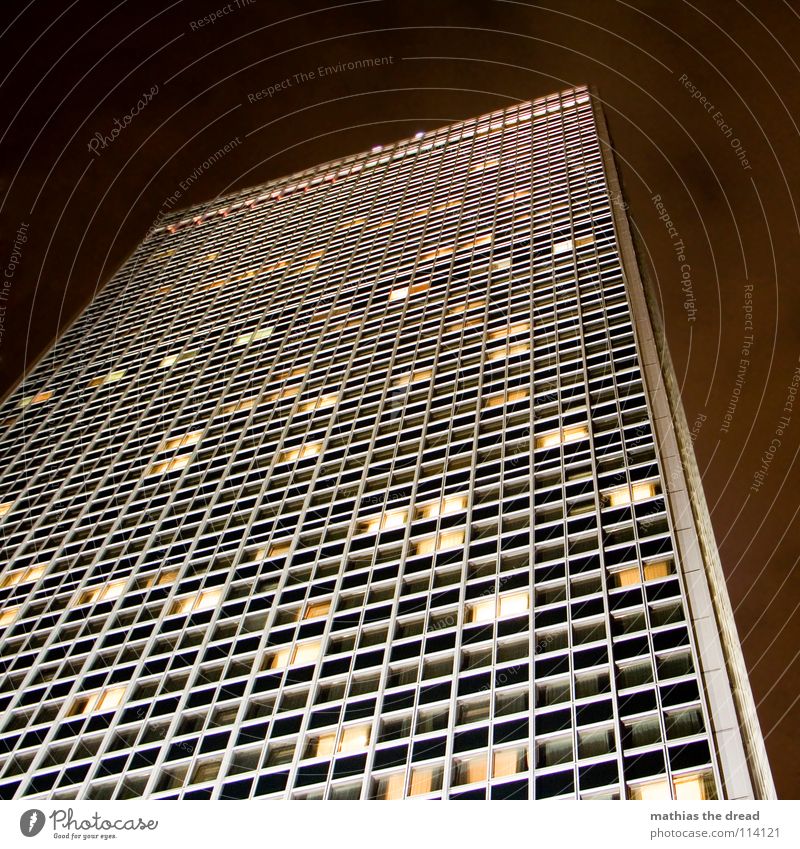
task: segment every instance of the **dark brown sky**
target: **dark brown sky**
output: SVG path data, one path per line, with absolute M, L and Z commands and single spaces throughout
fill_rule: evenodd
M 128 255 L 186 178 L 206 159 L 237 136 L 242 142 L 181 194 L 183 206 L 382 143 L 581 83 L 594 84 L 603 100 L 633 219 L 653 269 L 689 423 L 699 422 L 695 445 L 778 790 L 786 798 L 800 795 L 796 725 L 800 716 L 800 584 L 798 580 L 800 488 L 800 400 L 781 434 L 777 433 L 800 352 L 798 269 L 800 177 L 800 4 L 783 0 L 632 0 L 551 0 L 540 4 L 499 0 L 374 0 L 344 4 L 274 0 L 233 0 L 218 21 L 197 27 L 197 20 L 227 7 L 224 0 L 26 0 L 1 4 L 0 27 L 0 237 L 0 296 L 7 293 L 0 343 L 0 392 L 9 387 Z M 156 86 L 152 99 L 98 156 L 87 148 L 96 132 L 106 136 Z M 301 78 L 320 66 L 387 56 L 381 67 Z M 767 450 L 773 451 L 761 488 L 750 489 Z M 723 417 L 735 390 L 739 399 L 727 431 Z M 742 342 L 753 338 L 738 388 Z M 247 97 L 289 79 L 271 96 Z M 752 331 L 745 325 L 746 305 L 752 308 Z M 684 262 L 677 260 L 676 242 L 683 241 Z M 675 231 L 658 218 L 667 211 Z

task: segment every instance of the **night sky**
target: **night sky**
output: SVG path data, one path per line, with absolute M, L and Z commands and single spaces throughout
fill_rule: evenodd
M 589 0 L 540 4 L 502 0 L 372 0 L 342 4 L 276 0 L 74 0 L 21 0 L 0 9 L 0 389 L 9 389 L 134 249 L 160 212 L 203 201 L 338 157 L 579 84 L 594 84 L 603 103 L 635 231 L 658 294 L 717 538 L 779 794 L 797 799 L 800 786 L 795 727 L 800 716 L 800 583 L 797 578 L 800 495 L 800 403 L 786 405 L 800 357 L 798 270 L 800 218 L 800 3 L 784 0 L 674 0 Z M 239 143 L 187 187 L 180 187 L 203 162 L 238 137 Z M 373 68 L 347 70 L 347 61 L 381 59 Z

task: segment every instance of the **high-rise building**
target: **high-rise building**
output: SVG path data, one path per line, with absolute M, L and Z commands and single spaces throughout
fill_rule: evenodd
M 684 799 L 769 797 L 774 792 L 683 413 L 658 323 L 645 298 L 602 116 L 591 93 L 580 87 L 334 162 L 161 220 L 117 274 L 1 406 L 0 795 L 5 798 L 581 798 Z

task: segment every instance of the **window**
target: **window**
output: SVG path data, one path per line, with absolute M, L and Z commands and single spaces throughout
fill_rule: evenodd
M 1 504 L 0 505 L 0 517 L 4 516 L 10 511 L 13 506 L 13 502 L 6 502 Z
M 298 644 L 295 648 L 293 652 L 289 649 L 281 649 L 272 656 L 271 668 L 277 669 L 292 665 L 310 664 L 316 661 L 320 655 L 321 643 L 317 641 Z
M 716 798 L 713 779 L 710 773 L 694 773 L 674 777 L 673 782 L 675 794 L 675 798 L 682 801 L 695 800 L 706 800 Z
M 8 573 L 0 579 L 0 588 L 12 587 L 22 583 L 32 582 L 38 580 L 45 572 L 47 567 L 44 565 L 38 565 L 32 567 L 14 570 Z
M 328 408 L 334 406 L 338 400 L 338 394 L 331 394 L 323 396 L 301 405 L 300 410 L 302 412 L 308 412 Z
M 464 539 L 464 531 L 461 530 L 441 532 L 438 537 L 432 537 L 421 540 L 416 544 L 416 554 L 429 554 L 463 545 Z
M 126 374 L 125 370 L 116 370 L 118 371 L 113 371 L 105 375 L 93 378 L 89 383 L 89 387 L 93 388 L 102 386 L 119 381 Z
M 127 579 L 121 580 L 87 589 L 83 592 L 78 603 L 83 604 L 117 598 L 121 595 L 127 583 Z
M 273 331 L 272 327 L 266 327 L 254 332 L 242 334 L 237 337 L 234 344 L 238 346 L 244 345 L 254 341 L 265 339 L 270 337 Z
M 671 561 L 658 561 L 644 564 L 644 577 L 645 581 L 654 580 L 667 577 L 672 573 L 672 565 Z
M 400 376 L 393 381 L 393 386 L 397 388 L 406 386 L 418 382 L 429 380 L 432 375 L 432 371 L 429 369 L 425 370 L 419 370 L 412 373 Z
M 360 750 L 366 747 L 369 742 L 370 725 L 360 725 L 358 726 L 350 726 L 343 729 L 341 739 L 339 745 L 339 752 L 346 753 Z
M 403 793 L 405 781 L 405 772 L 397 772 L 390 775 L 386 775 L 376 779 L 373 794 L 373 799 L 384 800 L 398 800 L 403 798 Z
M 497 750 L 494 752 L 492 774 L 496 778 L 514 775 L 527 770 L 527 747 L 517 747 Z
M 547 448 L 579 440 L 588 437 L 588 428 L 585 426 L 575 426 L 573 427 L 565 428 L 536 438 L 536 448 Z
M 529 596 L 527 592 L 508 594 L 500 597 L 499 604 L 499 615 L 504 616 L 513 615 L 526 612 L 529 608 Z
M 202 435 L 203 431 L 196 431 L 181 436 L 177 436 L 169 439 L 163 444 L 162 450 L 164 451 L 191 446 L 197 443 Z
M 285 463 L 309 457 L 318 456 L 321 450 L 321 443 L 310 443 L 297 448 L 289 449 L 282 452 L 278 459 L 278 463 Z
M 653 497 L 657 494 L 656 489 L 656 484 L 652 482 L 635 484 L 631 488 L 625 487 L 612 491 L 608 496 L 610 507 L 616 507 L 625 506 Z
M 190 455 L 184 455 L 168 460 L 154 463 L 146 473 L 146 476 L 155 476 L 169 471 L 178 470 L 184 468 L 188 465 L 190 459 Z
M 629 792 L 630 799 L 635 800 L 653 801 L 658 800 L 671 799 L 670 786 L 669 781 L 665 779 L 658 780 L 649 782 L 630 787 Z
M 640 584 L 641 580 L 640 572 L 638 566 L 633 566 L 611 573 L 611 579 L 615 588 L 621 587 L 632 586 Z
M 466 509 L 467 503 L 467 497 L 464 495 L 452 495 L 419 507 L 420 518 L 429 519 L 435 518 L 456 513 Z
M 331 605 L 331 601 L 315 602 L 310 602 L 307 606 L 303 618 L 305 620 L 326 616 L 330 610 Z
M 44 391 L 32 396 L 25 397 L 19 401 L 18 408 L 23 409 L 31 405 L 45 402 L 53 397 L 53 392 L 49 391 Z
M 366 520 L 361 523 L 361 533 L 376 533 L 381 530 L 389 530 L 403 527 L 407 521 L 408 511 L 405 509 L 389 510 L 384 513 Z
M 184 597 L 176 600 L 171 611 L 172 614 L 184 614 L 196 611 L 209 609 L 215 607 L 222 595 L 222 589 L 208 589 L 200 592 L 196 594 Z
M 81 715 L 108 710 L 112 710 L 119 706 L 124 698 L 126 687 L 112 687 L 87 696 L 80 696 L 75 700 L 69 714 L 71 716 Z
M 455 779 L 454 783 L 458 785 L 469 784 L 477 782 L 485 781 L 487 777 L 487 759 L 486 752 L 480 755 L 455 761 Z
M 6 627 L 14 622 L 19 611 L 19 607 L 14 607 L 12 608 L 7 608 L 1 611 L 0 612 L 0 627 Z
M 472 623 L 490 621 L 495 618 L 495 609 L 496 603 L 494 597 L 490 599 L 481 601 L 468 605 L 467 611 L 468 613 L 468 621 Z
M 443 770 L 441 766 L 433 767 L 429 766 L 413 768 L 411 772 L 411 780 L 409 794 L 411 796 L 421 795 L 436 791 L 441 789 Z

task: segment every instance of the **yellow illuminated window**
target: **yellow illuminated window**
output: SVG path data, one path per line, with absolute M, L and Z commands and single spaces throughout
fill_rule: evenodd
M 0 505 L 0 517 L 4 516 L 10 511 L 13 506 L 13 502 L 6 502 L 1 504 Z
M 405 772 L 399 772 L 388 776 L 384 776 L 381 780 L 381 785 L 378 798 L 385 800 L 398 800 L 403 798 Z
M 32 396 L 29 396 L 20 400 L 18 404 L 18 408 L 25 408 L 27 406 L 45 402 L 53 397 L 53 391 L 44 391 Z
M 573 245 L 573 240 L 566 240 L 558 243 L 554 244 L 553 251 L 554 254 L 558 254 L 573 250 L 572 249 Z
M 493 757 L 493 776 L 496 778 L 513 775 L 526 769 L 525 761 L 525 748 L 512 748 L 495 751 Z
M 124 697 L 126 688 L 123 686 L 110 688 L 87 696 L 81 696 L 76 699 L 70 711 L 70 716 L 83 715 L 104 710 L 112 710 L 120 705 Z
M 471 166 L 470 171 L 472 173 L 478 172 L 495 167 L 499 164 L 499 160 L 494 159 L 479 163 Z
M 470 783 L 485 781 L 487 777 L 487 760 L 486 755 L 480 755 L 463 761 L 459 764 L 458 779 L 458 784 L 472 784 Z
M 389 530 L 403 527 L 407 521 L 408 511 L 405 509 L 389 510 L 385 513 L 366 520 L 361 523 L 361 533 L 375 533 L 381 530 Z
M 630 799 L 637 800 L 651 801 L 669 799 L 671 798 L 670 785 L 666 779 L 661 779 L 634 786 L 630 788 Z
M 190 459 L 190 455 L 183 455 L 169 460 L 163 461 L 153 464 L 146 474 L 149 476 L 160 474 L 170 471 L 181 469 L 187 466 Z
M 37 580 L 46 572 L 46 566 L 42 565 L 32 567 L 14 570 L 8 573 L 0 579 L 0 588 L 12 587 L 22 583 L 31 582 Z
M 305 403 L 301 405 L 300 410 L 304 412 L 314 411 L 332 407 L 338 402 L 338 395 L 334 394 L 326 395 Z
M 490 621 L 495 618 L 495 613 L 496 605 L 494 597 L 473 603 L 468 606 L 467 610 L 469 621 L 473 623 Z
M 595 240 L 594 236 L 590 234 L 591 235 L 584 236 L 575 240 L 575 246 L 578 247 L 585 246 L 585 245 L 593 243 Z
M 164 443 L 162 450 L 171 450 L 177 448 L 181 448 L 193 445 L 197 443 L 202 435 L 203 431 L 196 431 L 181 436 L 177 436 L 169 439 Z
M 429 554 L 450 548 L 454 548 L 463 544 L 464 540 L 464 530 L 456 530 L 452 531 L 443 532 L 437 537 L 432 537 L 421 540 L 416 544 L 416 554 Z
M 490 351 L 488 357 L 489 361 L 494 361 L 508 357 L 512 357 L 526 353 L 530 351 L 530 346 L 526 343 L 518 343 L 506 347 L 496 348 Z
M 630 567 L 613 573 L 612 575 L 615 587 L 631 586 L 637 585 L 641 582 L 640 573 L 638 567 Z
M 286 556 L 291 548 L 291 543 L 287 540 L 282 542 L 277 542 L 270 545 L 267 554 L 269 558 Z
M 430 793 L 433 789 L 433 769 L 428 767 L 412 768 L 409 795 L 412 796 Z
M 570 427 L 537 437 L 536 444 L 536 448 L 546 448 L 579 440 L 588 436 L 588 428 L 582 425 Z
M 696 773 L 674 777 L 673 782 L 675 794 L 675 798 L 682 801 L 697 800 L 706 800 L 710 798 L 714 798 L 713 787 L 708 786 L 711 784 L 707 774 L 700 774 Z
M 492 263 L 489 269 L 494 272 L 500 271 L 508 268 L 511 266 L 512 262 L 510 258 L 504 258 L 506 259 L 499 260 Z M 522 218 L 528 216 L 519 216 Z
M 315 641 L 297 645 L 294 651 L 292 662 L 295 665 L 307 664 L 312 663 L 317 660 L 320 654 L 320 642 Z
M 398 387 L 403 387 L 416 382 L 430 379 L 432 372 L 431 370 L 420 370 L 409 374 L 403 375 L 397 378 L 393 382 L 393 386 Z
M 197 350 L 191 350 L 186 352 L 166 356 L 161 362 L 160 367 L 162 368 L 166 368 L 178 363 L 187 361 L 193 358 L 198 353 Z
M 90 588 L 84 591 L 80 598 L 79 604 L 84 604 L 92 602 L 108 600 L 116 598 L 121 595 L 128 580 L 123 579 L 118 581 Z
M 522 333 L 530 333 L 530 323 L 526 321 L 524 322 L 519 322 L 506 327 L 499 328 L 489 333 L 487 337 L 491 340 L 495 340 L 512 336 Z
M 321 443 L 310 443 L 299 447 L 285 450 L 279 457 L 278 462 L 283 463 L 292 462 L 299 459 L 304 459 L 308 457 L 318 456 L 321 449 Z
M 339 752 L 345 753 L 359 750 L 365 748 L 369 742 L 370 725 L 361 725 L 348 727 L 343 730 L 341 739 L 339 745 Z
M 282 669 L 289 665 L 291 654 L 291 650 L 287 648 L 277 651 L 273 656 L 270 664 L 270 668 L 275 669 Z
M 236 339 L 234 345 L 239 346 L 244 345 L 254 341 L 265 339 L 270 337 L 273 331 L 271 327 L 267 327 L 256 331 L 239 335 Z
M 331 605 L 331 601 L 322 601 L 324 602 L 309 603 L 304 613 L 303 619 L 311 619 L 325 616 L 329 613 Z
M 501 394 L 489 397 L 485 400 L 484 405 L 487 408 L 491 408 L 501 406 L 507 403 L 512 403 L 526 399 L 528 396 L 528 391 L 523 389 L 510 391 L 507 396 Z
M 467 499 L 465 495 L 449 495 L 440 500 L 424 505 L 420 509 L 420 517 L 426 519 L 431 519 L 459 512 L 467 508 Z
M 484 306 L 485 302 L 483 299 L 475 299 L 463 302 L 449 307 L 447 315 L 453 315 L 460 314 L 473 309 Z
M 1 611 L 0 612 L 0 627 L 5 627 L 11 624 L 15 620 L 19 610 L 18 606 L 11 608 L 7 608 Z
M 334 751 L 335 741 L 335 733 L 327 733 L 320 736 L 313 741 L 310 752 L 308 754 L 312 757 L 326 757 L 332 755 Z
M 125 374 L 125 370 L 116 370 L 105 375 L 94 378 L 89 382 L 89 387 L 93 388 L 113 383 L 120 380 Z
M 513 615 L 525 612 L 529 609 L 529 597 L 527 592 L 520 592 L 507 595 L 501 596 L 499 602 L 499 612 L 500 616 Z
M 667 577 L 672 574 L 671 563 L 670 561 L 659 561 L 657 562 L 651 562 L 644 565 L 644 579 L 647 581 Z
M 155 574 L 148 582 L 147 587 L 158 586 L 163 586 L 174 582 L 178 576 L 178 570 L 173 570 L 164 572 L 156 576 Z
M 255 398 L 244 400 L 227 405 L 222 408 L 220 412 L 224 415 L 244 410 L 251 409 L 255 404 Z
M 184 614 L 199 610 L 209 609 L 215 606 L 222 596 L 222 589 L 209 589 L 184 597 L 175 600 L 172 607 L 171 614 Z
M 615 507 L 625 506 L 633 502 L 635 503 L 655 496 L 656 492 L 656 488 L 654 483 L 641 483 L 632 485 L 632 493 L 627 487 L 623 487 L 608 494 L 610 506 Z

